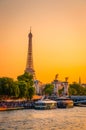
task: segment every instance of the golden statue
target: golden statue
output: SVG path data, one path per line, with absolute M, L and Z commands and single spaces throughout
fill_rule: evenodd
M 65 77 L 65 81 L 67 82 L 68 81 L 68 77 Z
M 57 80 L 58 76 L 58 74 L 55 75 L 55 80 Z

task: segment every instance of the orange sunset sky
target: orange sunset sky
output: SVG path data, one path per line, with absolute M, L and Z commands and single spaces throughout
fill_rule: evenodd
M 11 77 L 15 79 L 16 79 L 16 77 L 24 72 L 26 65 L 27 54 L 28 40 L 28 34 L 30 30 L 30 25 L 32 28 L 33 40 L 33 44 L 34 68 L 36 72 L 36 78 L 45 83 L 47 82 L 51 82 L 54 78 L 57 73 L 59 74 L 59 79 L 63 81 L 66 76 L 70 77 L 69 78 L 69 82 L 77 81 L 77 83 L 80 76 L 82 81 L 82 82 L 86 84 L 86 0 L 0 0 L 0 77 L 5 76 Z

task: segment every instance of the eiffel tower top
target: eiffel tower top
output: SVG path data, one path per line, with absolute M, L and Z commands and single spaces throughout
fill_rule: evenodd
M 31 28 L 30 26 L 30 32 L 28 36 L 28 37 L 32 37 Z

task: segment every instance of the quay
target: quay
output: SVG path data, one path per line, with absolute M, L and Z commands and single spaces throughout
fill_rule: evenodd
M 29 109 L 35 109 L 35 105 L 37 106 L 39 102 L 39 105 L 42 105 L 43 108 L 43 103 L 45 107 L 46 102 L 52 103 L 51 102 L 52 101 L 55 101 L 57 102 L 57 107 L 54 108 L 72 108 L 74 106 L 82 107 L 86 107 L 86 96 L 70 96 L 68 97 L 63 97 L 65 98 L 61 97 L 57 98 L 59 97 L 56 98 L 58 99 L 54 98 L 48 100 L 52 100 L 50 101 L 47 101 L 45 97 L 43 100 L 43 98 L 36 100 L 31 101 L 29 100 L 20 100 L 22 101 L 18 100 L 4 100 L 0 101 L 0 111 L 5 111 L 14 110 Z M 53 108 L 51 107 L 53 103 L 51 105 L 50 107 Z M 49 107 L 48 103 L 47 104 Z
M 15 100 L 17 101 L 13 100 L 11 101 L 0 101 L 0 111 L 4 111 L 15 110 L 28 109 L 33 109 L 34 107 L 34 101 L 29 101 L 25 100 L 27 101 L 23 101 Z

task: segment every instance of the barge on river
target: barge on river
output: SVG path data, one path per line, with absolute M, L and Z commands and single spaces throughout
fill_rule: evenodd
M 35 109 L 41 110 L 52 109 L 56 109 L 57 107 L 57 102 L 49 99 L 43 99 L 45 100 L 40 100 L 36 102 L 35 103 L 35 107 L 34 105 Z
M 57 103 L 57 107 L 60 108 L 72 108 L 74 105 L 73 99 L 72 101 L 70 98 L 66 97 L 61 97 L 56 99 Z
M 80 100 L 82 101 L 78 101 L 74 103 L 75 106 L 84 107 L 86 107 L 86 100 Z
M 23 107 L 8 107 L 10 108 L 6 107 L 0 107 L 0 111 L 7 111 L 16 110 L 20 110 L 25 108 Z

